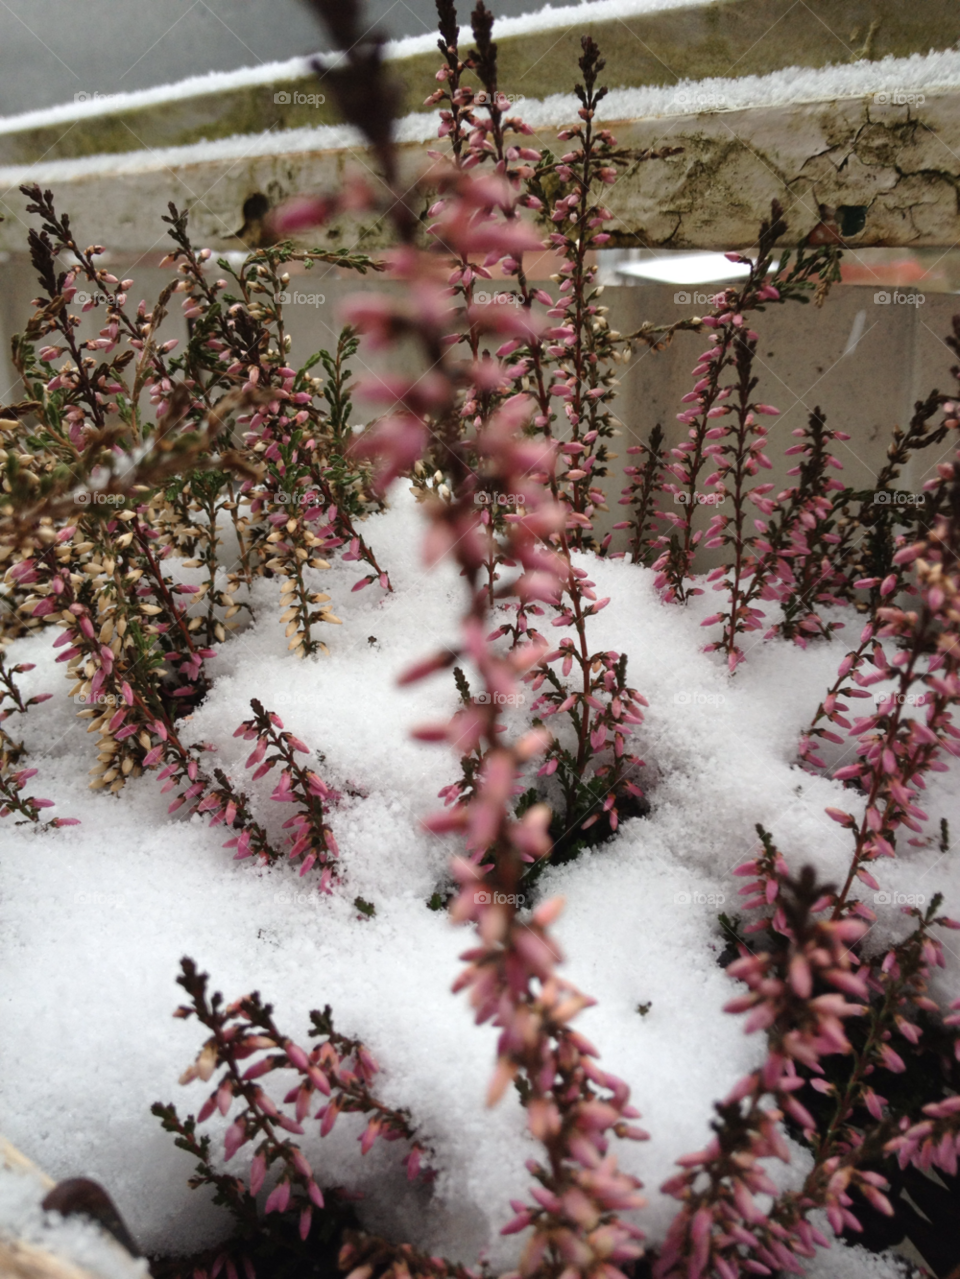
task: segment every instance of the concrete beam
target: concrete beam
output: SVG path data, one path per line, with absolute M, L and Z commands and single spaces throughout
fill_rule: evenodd
M 622 145 L 642 150 L 670 145 L 683 148 L 679 155 L 634 165 L 609 192 L 608 202 L 615 215 L 612 246 L 726 249 L 751 246 L 775 196 L 788 212 L 788 243 L 798 244 L 821 220 L 821 205 L 837 211 L 837 226 L 850 246 L 953 247 L 960 239 L 960 92 L 928 95 L 920 106 L 877 105 L 873 98 L 608 122 Z M 222 248 L 241 246 L 229 238 L 240 226 L 243 201 L 258 190 L 276 202 L 292 194 L 335 188 L 351 166 L 369 175 L 375 171 L 369 152 L 353 147 L 257 154 L 257 139 L 236 140 L 239 154 L 191 162 L 188 149 L 178 161 L 142 153 L 122 159 L 117 170 L 101 170 L 95 161 L 67 162 L 23 172 L 24 177 L 52 186 L 85 244 L 95 239 L 117 250 L 144 252 L 163 245 L 167 234 L 160 218 L 169 200 L 189 208 L 196 242 Z M 315 247 L 375 250 L 386 246 L 389 232 L 377 218 L 349 216 L 324 229 L 309 242 Z M 1 206 L 0 247 L 13 251 L 25 247 L 26 203 L 6 170 Z M 401 146 L 402 182 L 412 184 L 425 163 L 423 143 Z M 540 129 L 536 142 L 552 145 L 556 129 Z M 432 197 L 421 197 L 424 211 Z
M 588 10 L 561 26 L 551 25 L 540 31 L 498 36 L 501 90 L 536 100 L 573 87 L 582 33 L 597 40 L 607 64 L 603 80 L 609 87 L 671 86 L 682 80 L 766 75 L 787 65 L 814 68 L 953 48 L 960 39 L 960 7 L 955 0 L 925 0 L 920 4 L 904 4 L 902 0 L 721 0 L 611 20 L 590 20 Z M 141 106 L 126 101 L 95 115 L 80 112 L 70 120 L 3 129 L 0 121 L 0 166 L 172 147 L 265 131 L 282 131 L 340 122 L 331 93 L 321 106 L 297 102 L 295 95 L 323 94 L 323 84 L 310 77 L 234 87 Z M 424 99 L 436 86 L 437 53 L 431 40 L 426 47 L 396 58 L 393 65 L 403 87 L 402 114 L 421 110 Z M 290 103 L 274 101 L 277 92 L 287 92 Z M 469 47 L 469 28 L 463 25 L 463 47 Z

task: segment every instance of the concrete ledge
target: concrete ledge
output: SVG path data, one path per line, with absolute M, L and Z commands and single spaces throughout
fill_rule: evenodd
M 642 150 L 670 145 L 684 148 L 678 156 L 636 164 L 611 190 L 613 247 L 724 248 L 749 247 L 775 196 L 788 212 L 788 243 L 799 243 L 821 220 L 820 205 L 838 211 L 838 226 L 850 246 L 952 247 L 960 238 L 960 90 L 927 97 L 921 106 L 880 106 L 871 98 L 647 119 L 608 122 L 622 145 Z M 2 173 L 7 191 L 0 199 L 0 248 L 22 250 L 26 240 L 25 198 L 16 190 L 19 180 L 51 185 L 84 243 L 95 239 L 114 249 L 144 251 L 163 245 L 167 234 L 160 218 L 170 200 L 189 208 L 196 242 L 222 248 L 242 246 L 230 238 L 240 225 L 243 201 L 259 190 L 275 202 L 299 192 L 332 189 L 350 166 L 370 176 L 374 163 L 365 148 L 350 147 L 257 154 L 261 139 L 237 139 L 236 155 L 192 161 L 189 148 L 175 157 L 141 153 L 118 160 L 68 162 Z M 309 241 L 316 247 L 375 250 L 387 244 L 389 231 L 377 218 L 349 216 L 324 229 Z M 400 147 L 402 182 L 412 185 L 425 162 L 423 143 L 408 143 Z M 537 144 L 554 145 L 555 127 L 538 130 Z
M 922 0 L 922 4 L 906 4 L 901 0 L 722 0 L 602 22 L 578 15 L 567 26 L 498 37 L 501 90 L 535 100 L 573 88 L 582 33 L 598 41 L 607 64 L 603 79 L 610 87 L 672 86 L 682 80 L 765 75 L 787 65 L 814 68 L 953 48 L 960 39 L 960 7 L 955 0 Z M 191 95 L 138 107 L 134 99 L 102 113 L 77 112 L 74 118 L 0 131 L 0 166 L 179 146 L 265 131 L 282 131 L 340 122 L 330 93 L 322 106 L 296 103 L 295 96 L 323 93 L 323 84 L 312 77 L 297 77 Z M 403 85 L 402 114 L 418 111 L 434 87 L 438 58 L 434 41 L 418 41 L 392 63 Z M 290 94 L 289 104 L 274 101 L 277 91 Z M 469 47 L 469 27 L 462 30 L 464 47 Z
M 836 212 L 836 227 L 850 247 L 886 246 L 953 247 L 960 238 L 960 92 L 928 97 L 921 107 L 878 106 L 872 98 L 730 112 L 667 121 L 635 121 L 614 129 L 620 141 L 639 148 L 678 144 L 685 149 L 678 156 L 637 166 L 636 172 L 612 188 L 609 204 L 621 221 L 613 242 L 617 247 L 637 246 L 722 249 L 750 246 L 774 196 L 785 206 L 789 227 L 785 242 L 799 244 L 821 221 L 821 205 Z

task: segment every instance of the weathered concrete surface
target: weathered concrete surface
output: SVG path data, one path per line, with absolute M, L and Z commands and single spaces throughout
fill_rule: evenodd
M 607 64 L 603 80 L 610 88 L 676 84 L 679 80 L 767 74 L 788 65 L 815 67 L 953 48 L 960 39 L 960 5 L 954 0 L 922 0 L 918 5 L 896 0 L 724 0 L 602 23 L 580 16 L 568 27 L 499 38 L 500 87 L 505 93 L 539 99 L 573 86 L 583 33 L 598 41 Z M 142 108 L 119 110 L 70 122 L 0 134 L 0 166 L 175 146 L 269 130 L 286 130 L 340 121 L 330 93 L 322 106 L 275 102 L 276 92 L 322 94 L 324 85 L 308 78 L 209 93 Z M 431 50 L 393 63 L 403 87 L 402 113 L 417 111 L 436 84 L 437 53 Z M 469 47 L 469 26 L 464 21 L 463 46 Z
M 789 226 L 786 242 L 799 243 L 821 220 L 821 205 L 837 211 L 838 224 L 850 246 L 952 247 L 960 238 L 960 92 L 928 96 L 920 106 L 880 106 L 871 98 L 611 123 L 620 143 L 640 152 L 669 145 L 683 148 L 679 155 L 635 164 L 609 192 L 615 246 L 727 249 L 751 245 L 774 196 L 786 207 Z M 370 176 L 375 168 L 367 151 L 349 148 L 257 156 L 252 138 L 251 155 L 171 166 L 144 153 L 136 157 L 137 172 L 68 177 L 62 165 L 56 181 L 37 170 L 40 182 L 52 185 L 83 240 L 95 239 L 117 250 L 147 250 L 163 242 L 166 233 L 160 218 L 169 200 L 189 208 L 195 237 L 203 243 L 226 248 L 240 224 L 243 201 L 258 190 L 276 202 L 294 193 L 334 189 L 350 167 Z M 310 242 L 323 246 L 377 249 L 386 244 L 390 230 L 374 217 L 343 217 Z M 12 186 L 0 199 L 0 248 L 21 249 L 25 238 L 25 198 Z M 403 186 L 412 185 L 426 160 L 422 143 L 400 148 Z M 551 146 L 556 129 L 543 129 L 535 141 Z M 424 211 L 432 196 L 424 191 L 417 200 Z
M 956 386 L 949 371 L 958 358 L 943 342 L 960 307 L 960 297 L 926 290 L 923 280 L 899 291 L 899 302 L 877 303 L 875 286 L 834 286 L 822 309 L 794 304 L 770 307 L 754 321 L 759 336 L 756 399 L 779 406 L 783 416 L 770 419 L 772 472 L 764 474 L 778 489 L 792 482 L 786 473 L 793 460 L 783 458 L 792 430 L 802 425 L 818 405 L 831 425 L 852 435 L 837 451 L 845 469 L 840 479 L 856 488 L 869 488 L 883 465 L 893 424 L 906 425 L 917 399 L 925 398 L 934 387 L 949 395 Z M 611 512 L 600 520 L 603 533 L 626 513 L 616 502 L 626 482 L 622 468 L 632 461 L 625 449 L 647 440 L 655 423 L 663 424 L 670 447 L 682 442 L 687 428 L 675 420 L 692 385 L 691 370 L 706 344 L 703 335 L 681 331 L 667 349 L 656 353 L 639 346 L 628 366 L 619 366 L 621 388 L 613 410 L 623 424 L 623 436 L 612 445 L 617 456 L 605 483 Z M 292 272 L 291 294 L 304 300 L 283 309 L 295 356 L 334 346 L 341 323 L 340 306 L 346 297 L 364 289 L 393 291 L 403 287 L 394 281 L 339 277 L 336 269 L 319 266 L 308 272 Z M 607 287 L 603 296 L 612 326 L 626 334 L 647 322 L 664 326 L 705 309 L 706 298 L 717 286 L 646 285 L 634 287 Z M 0 295 L 0 393 L 6 403 L 24 394 L 7 359 L 11 335 L 22 330 L 38 288 L 35 273 L 21 254 L 3 267 Z M 133 256 L 111 260 L 110 269 L 137 282 L 130 297 L 154 299 L 172 274 Z M 948 449 L 947 442 L 918 456 L 905 471 L 902 488 L 918 493 Z M 395 369 L 393 352 L 370 352 L 364 344 L 351 364 L 357 375 L 380 375 Z M 176 306 L 161 329 L 162 338 L 186 337 L 186 323 Z M 80 339 L 95 336 L 102 325 L 102 311 L 92 310 L 81 317 Z M 372 407 L 355 396 L 354 422 L 372 413 Z M 716 562 L 715 554 L 705 551 L 698 562 L 703 569 Z
M 682 145 L 683 154 L 637 166 L 636 172 L 611 190 L 610 206 L 620 221 L 614 239 L 619 246 L 642 245 L 725 249 L 750 246 L 774 196 L 785 206 L 790 227 L 786 240 L 796 244 L 821 222 L 821 205 L 837 212 L 837 224 L 850 246 L 953 246 L 960 237 L 960 92 L 929 97 L 920 107 L 878 106 L 872 98 L 730 112 L 666 121 L 637 121 L 614 129 L 621 142 L 639 148 Z

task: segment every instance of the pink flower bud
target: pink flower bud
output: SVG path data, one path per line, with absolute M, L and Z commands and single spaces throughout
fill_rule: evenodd
M 227 1130 L 224 1137 L 225 1156 L 227 1160 L 231 1159 L 239 1147 L 246 1142 L 247 1138 L 245 1126 L 239 1119 L 231 1125 Z
M 304 1050 L 289 1040 L 284 1046 L 284 1050 L 291 1064 L 301 1071 L 308 1071 L 310 1067 L 310 1063 L 307 1055 Z
M 280 1181 L 268 1197 L 264 1207 L 264 1213 L 268 1214 L 275 1211 L 282 1212 L 286 1210 L 290 1199 L 290 1186 L 288 1181 Z

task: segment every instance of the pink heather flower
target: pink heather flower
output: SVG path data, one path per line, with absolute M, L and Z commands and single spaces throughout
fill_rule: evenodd
M 278 236 L 292 236 L 301 231 L 322 225 L 332 216 L 336 207 L 336 202 L 326 197 L 310 196 L 297 196 L 286 201 L 268 214 L 268 219 L 273 230 Z
M 228 1128 L 224 1137 L 225 1159 L 230 1160 L 241 1145 L 247 1140 L 245 1125 L 238 1120 Z
M 265 1215 L 274 1212 L 284 1212 L 289 1204 L 290 1196 L 290 1184 L 285 1180 L 281 1180 L 267 1198 L 264 1208 Z
M 266 1172 L 266 1161 L 263 1153 L 258 1153 L 254 1158 L 251 1164 L 249 1182 L 250 1193 L 257 1196 L 262 1186 Z

